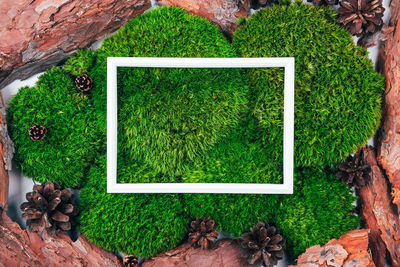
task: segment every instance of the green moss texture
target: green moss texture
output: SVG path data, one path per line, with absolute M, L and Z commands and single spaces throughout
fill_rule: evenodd
M 292 5 L 287 7 L 276 6 L 257 12 L 241 25 L 234 35 L 233 45 L 241 57 L 295 57 L 295 147 L 296 166 L 335 166 L 371 138 L 379 126 L 381 115 L 380 104 L 384 86 L 382 77 L 375 72 L 371 62 L 366 55 L 366 51 L 355 45 L 350 34 L 335 22 L 336 12 L 330 9 L 305 5 Z M 281 87 L 284 74 L 278 70 L 253 69 L 248 71 L 248 77 L 250 81 L 250 89 L 252 113 L 258 119 L 260 126 L 265 128 L 266 138 L 282 136 L 282 110 L 283 97 Z M 271 146 L 271 153 L 275 153 L 275 147 Z
M 89 174 L 88 182 L 81 192 L 81 231 L 93 242 L 102 247 L 112 251 L 120 251 L 142 257 L 151 256 L 163 251 L 171 249 L 178 245 L 184 238 L 187 232 L 189 222 L 189 218 L 185 215 L 183 205 L 179 195 L 171 194 L 113 194 L 107 193 L 105 162 L 106 157 L 102 157 L 99 161 L 97 166 L 92 167 Z M 120 166 L 122 170 L 128 166 Z
M 88 96 L 81 93 L 75 87 L 73 78 L 59 68 L 54 67 L 39 78 L 35 87 L 25 87 L 20 89 L 17 95 L 13 97 L 9 104 L 8 113 L 8 123 L 10 135 L 15 144 L 16 152 L 14 158 L 17 167 L 21 170 L 23 174 L 43 183 L 47 181 L 57 181 L 65 187 L 81 187 L 85 180 L 86 170 L 94 158 L 99 145 L 94 108 Z M 46 137 L 41 141 L 31 141 L 28 132 L 33 123 L 43 125 L 47 130 Z

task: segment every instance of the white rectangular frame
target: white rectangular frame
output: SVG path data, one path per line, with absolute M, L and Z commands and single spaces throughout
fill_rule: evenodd
M 294 114 L 295 86 L 294 82 L 295 70 L 295 59 L 290 57 L 278 58 L 161 58 L 139 57 L 109 57 L 107 60 L 107 193 L 216 193 L 289 194 L 293 194 L 294 134 Z M 262 184 L 240 183 L 117 183 L 117 133 L 118 118 L 117 105 L 118 101 L 117 92 L 117 67 L 164 68 L 284 68 L 284 120 L 283 143 L 283 184 Z

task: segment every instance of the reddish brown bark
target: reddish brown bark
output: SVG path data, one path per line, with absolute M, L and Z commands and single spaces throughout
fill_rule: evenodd
M 97 247 L 90 242 L 82 235 L 74 242 L 64 233 L 60 233 L 53 237 L 44 235 L 43 239 L 36 233 L 31 232 L 28 230 L 22 230 L 17 223 L 13 222 L 3 213 L 0 225 L 0 266 L 44 266 L 48 267 L 73 266 L 121 266 L 120 260 L 113 254 Z
M 232 240 L 222 240 L 217 243 L 219 245 L 214 249 L 206 250 L 191 247 L 190 244 L 185 244 L 167 252 L 163 253 L 144 262 L 142 266 L 145 267 L 167 267 L 180 266 L 178 267 L 189 266 L 206 267 L 210 266 L 217 267 L 244 267 L 249 266 L 241 256 L 237 242 Z
M 360 229 L 351 231 L 341 236 L 338 240 L 334 239 L 330 240 L 328 243 L 321 247 L 319 245 L 308 248 L 305 253 L 299 256 L 296 267 L 314 267 L 321 266 L 325 267 L 330 266 L 356 266 L 371 267 L 375 266 L 368 251 L 368 229 Z M 378 266 L 384 266 L 383 264 Z
M 24 79 L 49 67 L 58 64 L 78 49 L 86 47 L 116 30 L 132 18 L 142 13 L 151 6 L 150 0 L 133 0 L 129 1 L 105 0 L 0 0 L 0 88 L 16 79 Z
M 207 0 L 157 0 L 160 5 L 178 6 L 196 15 L 207 18 L 207 19 L 220 26 L 221 29 L 230 36 L 236 28 L 236 22 L 239 17 L 247 17 L 248 13 L 250 9 L 250 0 L 215 0 L 211 1 Z
M 384 97 L 384 121 L 381 134 L 379 140 L 377 159 L 379 163 L 383 168 L 392 186 L 392 191 L 393 201 L 397 206 L 398 211 L 400 204 L 400 171 L 400 21 L 400 1 L 396 0 L 392 0 L 390 5 L 391 17 L 389 27 L 394 28 L 392 33 L 380 49 L 380 67 L 386 82 L 386 89 Z
M 366 228 L 370 229 L 370 248 L 375 262 L 377 266 L 384 266 L 384 260 L 387 250 L 393 265 L 394 266 L 400 266 L 400 219 L 392 203 L 388 183 L 376 161 L 375 152 L 370 148 L 364 148 L 364 158 L 372 168 L 370 183 L 363 187 L 359 191 L 360 201 L 362 209 L 362 215 Z

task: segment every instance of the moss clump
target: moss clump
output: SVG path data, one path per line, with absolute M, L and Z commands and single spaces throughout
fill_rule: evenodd
M 239 69 L 190 69 L 118 68 L 119 130 L 123 137 L 119 149 L 124 155 L 140 161 L 161 173 L 169 175 L 181 175 L 189 162 L 209 149 L 225 136 L 237 125 L 240 112 L 246 108 L 247 100 L 247 85 L 243 71 Z M 109 39 L 105 40 L 97 55 L 97 63 L 92 72 L 95 86 L 93 93 L 94 103 L 98 108 L 101 119 L 105 120 L 106 59 L 111 56 L 152 57 L 235 57 L 235 51 L 214 25 L 204 19 L 193 16 L 178 8 L 165 7 L 150 11 L 132 20 Z
M 345 232 L 357 227 L 360 219 L 353 214 L 354 208 L 353 203 L 356 199 L 345 185 L 340 182 L 333 174 L 329 174 L 316 170 L 295 171 L 295 183 L 294 194 L 282 196 L 274 195 L 253 195 L 187 194 L 183 196 L 187 210 L 192 219 L 198 216 L 209 216 L 215 220 L 217 229 L 237 237 L 260 221 L 266 221 L 279 227 L 287 241 L 287 251 L 294 258 L 305 251 L 309 246 L 326 243 L 330 238 L 337 238 Z
M 294 5 L 290 6 L 275 6 L 258 12 L 241 25 L 234 35 L 233 45 L 241 57 L 295 57 L 296 62 L 295 77 L 296 86 L 295 101 L 295 154 L 297 166 L 335 166 L 367 141 L 376 132 L 381 116 L 380 103 L 384 86 L 382 77 L 374 71 L 372 64 L 366 55 L 366 51 L 354 45 L 352 38 L 348 32 L 335 23 L 336 12 L 327 8 L 304 5 Z M 282 135 L 282 115 L 283 98 L 281 88 L 284 74 L 278 70 L 268 69 L 253 69 L 248 71 L 253 114 L 264 128 L 266 137 Z M 272 146 L 271 153 L 275 153 L 276 147 Z
M 99 145 L 98 132 L 95 123 L 94 108 L 87 96 L 75 89 L 73 78 L 60 69 L 55 67 L 41 76 L 33 88 L 25 87 L 20 89 L 18 93 L 11 99 L 8 111 L 8 125 L 11 137 L 16 147 L 15 159 L 17 166 L 23 174 L 43 183 L 50 180 L 57 181 L 65 187 L 81 187 L 85 180 L 85 171 L 93 159 Z M 47 130 L 46 137 L 40 141 L 32 141 L 28 133 L 29 129 L 33 124 L 43 125 Z
M 78 51 L 75 56 L 69 58 L 65 64 L 63 68 L 64 68 L 64 70 L 75 76 L 78 76 L 89 72 L 93 67 L 95 63 L 96 57 L 96 52 L 91 50 L 85 49 Z
M 90 171 L 88 183 L 83 189 L 81 193 L 81 215 L 80 220 L 81 226 L 81 230 L 88 238 L 96 244 L 109 250 L 116 251 L 120 251 L 142 257 L 151 256 L 157 253 L 174 248 L 186 236 L 189 219 L 185 216 L 183 206 L 179 195 L 171 194 L 111 194 L 106 192 L 106 173 L 105 169 L 106 161 L 104 156 L 100 161 L 98 166 L 93 166 Z M 127 166 L 119 166 L 123 169 Z
M 318 244 L 323 245 L 331 239 L 336 238 L 348 231 L 357 228 L 359 224 L 359 218 L 355 214 L 355 206 L 353 205 L 356 199 L 345 185 L 333 174 L 327 174 L 323 171 L 307 169 L 296 175 L 294 191 L 293 195 L 282 196 L 274 222 L 281 230 L 283 235 L 287 240 L 287 250 L 292 257 L 295 258 L 309 247 Z

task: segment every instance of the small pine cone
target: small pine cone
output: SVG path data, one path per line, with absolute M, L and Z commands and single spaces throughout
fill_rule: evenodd
M 123 260 L 123 267 L 137 267 L 139 263 L 139 262 L 138 258 L 133 255 L 124 255 Z
M 353 156 L 349 156 L 339 167 L 339 171 L 335 175 L 342 180 L 346 185 L 357 187 L 355 188 L 360 188 L 366 185 L 370 180 L 370 176 L 371 168 L 368 164 L 364 159 L 363 154 L 362 150 L 358 152 Z
M 339 4 L 339 0 L 307 0 L 307 2 L 312 2 L 313 5 L 326 5 L 330 6 Z
M 34 124 L 29 130 L 29 134 L 30 138 L 34 141 L 38 141 L 42 140 L 45 136 L 47 132 L 46 128 L 43 126 L 36 124 Z
M 189 232 L 189 242 L 195 247 L 200 247 L 203 249 L 207 249 L 212 248 L 215 244 L 219 233 L 215 229 L 215 221 L 208 217 L 203 218 L 198 218 L 191 222 Z
M 353 35 L 360 37 L 364 35 L 371 34 L 377 32 L 383 25 L 383 17 L 385 9 L 382 5 L 382 0 L 343 0 L 339 3 L 341 7 L 338 10 L 339 15 L 337 20 L 339 24 L 341 24 Z
M 93 82 L 91 78 L 86 74 L 82 74 L 82 75 L 77 76 L 75 80 L 75 84 L 78 90 L 79 90 L 82 92 L 87 92 L 92 89 L 93 85 Z
M 71 229 L 71 219 L 79 214 L 79 208 L 75 205 L 74 196 L 70 188 L 64 189 L 56 182 L 48 182 L 44 185 L 35 184 L 33 187 L 33 191 L 26 194 L 27 202 L 22 203 L 20 207 L 23 212 L 22 218 L 27 220 L 26 222 L 31 231 L 42 233 L 45 229 L 51 236 L 57 230 L 62 230 L 66 231 Z
M 285 245 L 285 241 L 274 226 L 271 226 L 266 223 L 261 222 L 253 227 L 252 231 L 244 233 L 239 239 L 242 255 L 247 258 L 247 262 L 251 265 L 257 265 L 259 266 L 263 264 L 268 267 L 276 265 L 279 262 L 277 261 L 282 259 L 284 254 L 283 250 Z

